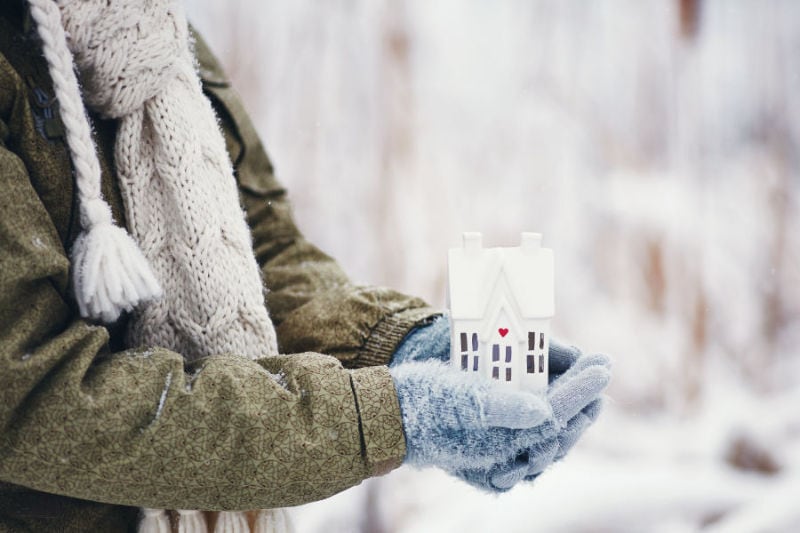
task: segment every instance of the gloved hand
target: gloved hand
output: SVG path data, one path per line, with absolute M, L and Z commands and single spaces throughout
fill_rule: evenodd
M 529 469 L 534 460 L 530 456 L 553 440 L 567 427 L 567 423 L 596 398 L 608 383 L 609 373 L 607 367 L 591 364 L 574 367 L 563 375 L 568 378 L 550 387 L 547 392 L 535 393 L 511 390 L 472 373 L 466 373 L 438 361 L 400 363 L 390 368 L 398 394 L 407 446 L 406 462 L 418 466 L 436 466 L 470 481 L 466 474 L 484 471 L 496 474 L 504 467 L 527 452 Z
M 510 456 L 488 468 L 470 468 L 455 472 L 456 476 L 479 488 L 493 492 L 505 492 L 521 481 L 531 481 L 552 463 L 563 458 L 587 428 L 595 421 L 601 410 L 602 400 L 597 396 L 576 414 L 568 419 L 556 436 L 549 438 L 514 456 Z M 608 359 L 601 355 L 582 356 L 576 348 L 557 344 L 551 347 L 551 371 L 556 371 L 551 377 L 551 384 L 546 395 L 558 403 L 563 403 L 563 398 L 570 396 L 568 381 L 583 380 L 581 375 L 586 369 L 593 368 L 603 371 L 610 377 Z M 562 363 L 566 365 L 567 371 L 563 371 Z
M 533 480 L 551 463 L 562 458 L 597 417 L 602 406 L 599 394 L 605 383 L 594 396 L 572 416 L 562 420 L 555 435 L 542 439 L 514 455 L 505 456 L 487 467 L 470 467 L 448 471 L 473 485 L 486 490 L 497 492 L 508 490 L 521 480 Z M 609 360 L 601 355 L 583 356 L 577 348 L 561 344 L 551 339 L 549 354 L 550 386 L 547 394 L 562 404 L 577 383 L 562 389 L 565 380 L 571 380 L 580 376 L 582 370 L 592 367 L 598 368 L 600 374 L 606 374 L 605 384 L 608 380 Z M 449 362 L 450 350 L 450 321 L 443 315 L 429 325 L 414 329 L 403 341 L 393 356 L 390 366 L 396 366 L 411 361 L 437 360 Z M 574 367 L 579 358 L 582 364 Z M 564 375 L 574 368 L 570 375 Z
M 393 366 L 412 361 L 419 361 L 435 359 L 447 363 L 450 359 L 450 321 L 447 316 L 443 315 L 436 318 L 429 324 L 414 328 L 402 341 L 392 356 L 389 366 Z

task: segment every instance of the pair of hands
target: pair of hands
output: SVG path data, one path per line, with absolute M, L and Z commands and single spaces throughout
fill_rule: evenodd
M 610 380 L 609 359 L 601 355 L 584 355 L 577 349 L 551 341 L 549 355 L 550 383 L 547 389 L 538 393 L 514 391 L 471 373 L 463 372 L 450 366 L 450 323 L 445 317 L 430 325 L 413 331 L 401 344 L 391 361 L 390 368 L 398 393 L 407 445 L 406 463 L 418 466 L 437 466 L 479 488 L 494 492 L 505 492 L 521 481 L 533 479 L 553 462 L 562 458 L 599 414 L 601 407 L 600 395 Z

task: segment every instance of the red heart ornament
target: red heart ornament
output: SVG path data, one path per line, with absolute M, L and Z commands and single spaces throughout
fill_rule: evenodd
M 498 331 L 500 333 L 501 337 L 505 337 L 508 333 L 509 332 L 508 328 L 499 328 Z

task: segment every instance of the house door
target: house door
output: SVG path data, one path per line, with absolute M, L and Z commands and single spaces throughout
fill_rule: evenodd
M 492 378 L 498 380 L 506 381 L 508 382 L 512 381 L 512 377 L 513 348 L 511 344 L 501 343 L 493 343 L 492 348 L 491 362 L 492 368 Z

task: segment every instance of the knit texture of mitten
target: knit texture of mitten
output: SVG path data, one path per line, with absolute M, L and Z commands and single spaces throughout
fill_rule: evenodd
M 438 361 L 403 363 L 390 369 L 396 388 L 401 410 L 407 449 L 406 462 L 416 466 L 436 466 L 449 471 L 465 468 L 488 467 L 520 448 L 555 434 L 555 427 L 547 421 L 552 420 L 552 410 L 542 396 L 502 388 L 474 374 L 462 372 Z
M 483 488 L 496 491 L 506 490 L 516 482 L 541 471 L 558 456 L 560 441 L 571 446 L 585 427 L 580 416 L 582 411 L 596 401 L 610 379 L 606 358 L 602 355 L 579 359 L 543 393 L 522 392 L 504 388 L 471 373 L 462 372 L 437 361 L 415 362 L 397 365 L 390 369 L 398 394 L 407 446 L 406 463 L 418 466 L 435 466 Z
M 561 427 L 554 435 L 487 468 L 469 468 L 454 472 L 456 476 L 481 489 L 492 492 L 502 492 L 508 490 L 521 481 L 531 481 L 553 463 L 563 458 L 585 431 L 598 417 L 602 408 L 601 394 L 610 379 L 610 361 L 603 355 L 582 356 L 577 348 L 564 346 L 557 342 L 551 344 L 550 359 L 554 373 L 547 395 L 554 410 L 556 424 Z
M 465 469 L 454 472 L 455 476 L 475 487 L 485 491 L 494 493 L 508 491 L 521 481 L 532 481 L 551 465 L 564 457 L 583 433 L 596 419 L 600 412 L 602 403 L 601 399 L 597 399 L 584 408 L 581 412 L 568 421 L 567 425 L 553 437 L 536 444 L 515 457 L 508 457 L 502 462 L 494 464 L 487 468 L 477 468 Z
M 450 358 L 450 319 L 446 316 L 440 316 L 429 324 L 415 328 L 401 341 L 391 359 L 390 366 L 394 366 L 411 361 L 436 360 L 447 362 Z

